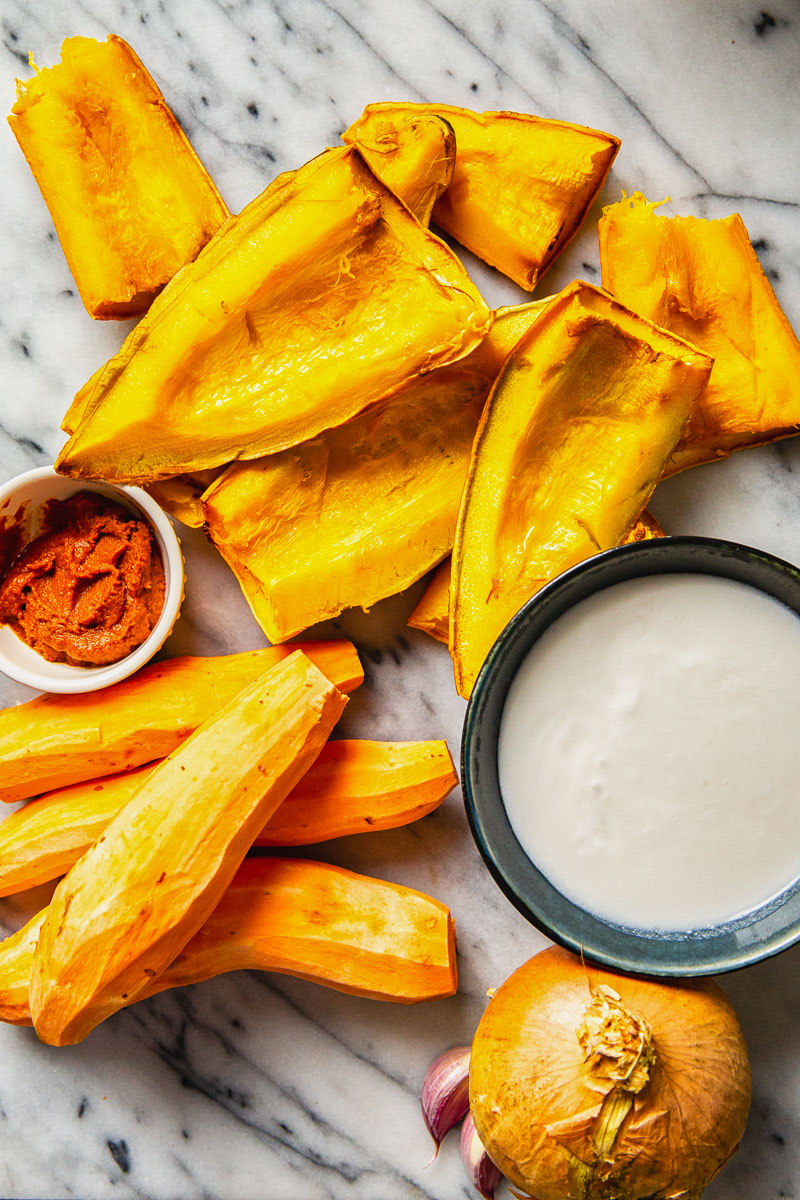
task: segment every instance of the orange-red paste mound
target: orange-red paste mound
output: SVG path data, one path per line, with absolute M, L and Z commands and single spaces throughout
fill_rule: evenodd
M 82 491 L 64 501 L 52 501 L 46 506 L 45 531 L 16 554 L 0 586 L 0 621 L 11 626 L 24 641 L 46 659 L 87 667 L 117 662 L 141 644 L 151 632 L 161 612 L 164 598 L 164 567 L 150 526 L 121 506 L 94 492 Z

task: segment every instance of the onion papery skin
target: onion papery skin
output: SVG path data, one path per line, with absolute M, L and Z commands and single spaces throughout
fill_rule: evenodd
M 705 979 L 677 983 L 630 977 L 597 968 L 554 946 L 526 962 L 499 988 L 485 1012 L 473 1041 L 470 1071 L 470 1106 L 477 1133 L 493 1161 L 515 1186 L 540 1200 L 695 1200 L 736 1149 L 744 1131 L 750 1102 L 751 1076 L 745 1041 L 733 1008 L 715 982 Z M 655 1055 L 649 1080 L 635 1096 L 610 1151 L 601 1159 L 592 1137 L 603 1098 L 617 1086 L 587 1063 L 577 1036 L 588 1007 L 601 987 L 613 988 L 626 1008 L 650 1025 Z

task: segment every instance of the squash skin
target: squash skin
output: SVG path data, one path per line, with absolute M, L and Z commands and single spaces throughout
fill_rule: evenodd
M 368 105 L 359 119 L 342 135 L 345 142 L 366 141 L 414 116 L 437 115 L 450 123 L 455 133 L 457 150 L 452 182 L 433 208 L 433 221 L 465 247 L 530 291 L 578 230 L 590 206 L 603 185 L 620 146 L 619 138 L 600 131 L 525 114 L 502 111 L 477 112 L 446 105 L 386 102 Z
M 457 989 L 454 925 L 448 909 L 439 901 L 407 887 L 362 876 L 336 866 L 297 858 L 262 857 L 245 859 L 214 911 L 169 967 L 145 990 L 140 999 L 232 971 L 245 969 L 269 971 L 305 979 L 342 992 L 384 1001 L 409 1004 L 454 995 Z M 29 985 L 36 943 L 48 910 L 43 910 L 16 934 L 0 942 L 0 1022 L 30 1026 Z
M 479 428 L 463 496 L 454 550 L 450 600 L 450 644 L 458 692 L 468 698 L 488 651 L 508 621 L 547 581 L 598 551 L 616 546 L 643 510 L 684 427 L 693 403 L 707 380 L 713 361 L 685 342 L 642 319 L 593 286 L 578 281 L 563 290 L 509 357 L 494 387 Z
M 603 283 L 622 303 L 700 347 L 715 359 L 711 377 L 666 468 L 665 475 L 723 457 L 736 450 L 794 435 L 800 431 L 800 401 L 796 385 L 800 372 L 800 345 L 759 263 L 740 215 L 736 214 L 720 220 L 662 215 L 639 193 L 605 208 L 599 226 L 600 251 Z
M 373 176 L 354 147 L 328 151 L 268 189 L 213 237 L 198 259 L 170 282 L 120 350 L 96 376 L 89 396 L 80 394 L 64 422 L 75 430 L 58 457 L 56 469 L 72 477 L 146 483 L 277 452 L 339 425 L 429 370 L 457 361 L 477 345 L 491 326 L 492 315 L 452 251 L 419 224 L 405 206 Z
M 100 1021 L 140 996 L 177 955 L 210 915 L 241 864 L 255 836 L 318 755 L 347 701 L 302 652 L 295 652 L 241 692 L 154 770 L 102 835 L 57 886 L 38 939 L 31 978 L 30 1010 L 39 1039 L 51 1045 L 73 1044 L 83 1039 Z
M 435 371 L 345 425 L 290 450 L 229 468 L 202 497 L 207 533 L 236 576 L 255 617 L 272 642 L 280 642 L 354 605 L 364 608 L 412 584 L 451 551 L 461 495 L 475 433 L 488 393 L 505 357 L 546 306 L 547 300 L 497 311 L 491 331 L 476 350 L 458 364 Z
M 299 649 L 304 651 L 341 691 L 349 692 L 363 682 L 363 672 L 353 645 L 345 640 L 291 645 L 207 658 L 183 656 L 150 664 L 127 679 L 102 691 L 73 696 L 47 695 L 0 711 L 0 800 L 9 803 L 60 787 L 133 768 L 169 754 L 204 721 L 277 662 Z
M 150 74 L 127 43 L 112 34 L 105 43 L 82 37 L 68 38 L 61 47 L 61 62 L 19 85 L 17 98 L 8 121 L 40 188 L 85 307 L 94 319 L 119 319 L 141 315 L 172 276 L 195 257 L 230 213 Z
M 440 564 L 417 605 L 408 619 L 407 624 L 428 634 L 437 640 L 447 644 L 449 637 L 449 605 L 452 563 L 449 557 Z M 627 535 L 622 538 L 620 545 L 665 536 L 664 531 L 652 515 L 646 509 L 637 520 Z
M 327 743 L 319 756 L 254 839 L 257 846 L 295 846 L 401 826 L 425 816 L 439 806 L 458 781 L 445 741 L 399 743 L 340 740 Z M 30 802 L 0 822 L 0 897 L 16 893 L 64 875 L 101 835 L 158 764 L 150 763 L 130 771 L 58 789 Z

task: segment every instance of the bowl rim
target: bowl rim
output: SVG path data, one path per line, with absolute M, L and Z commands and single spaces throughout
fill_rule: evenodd
M 116 484 L 100 479 L 73 479 L 58 473 L 51 464 L 19 474 L 0 485 L 0 505 L 28 486 L 49 479 L 56 479 L 74 485 L 74 492 L 88 490 L 116 499 L 128 509 L 140 513 L 153 531 L 165 570 L 165 595 L 160 615 L 145 641 L 116 662 L 93 667 L 83 667 L 50 663 L 24 642 L 28 650 L 42 662 L 42 671 L 10 661 L 0 645 L 0 671 L 14 681 L 43 692 L 62 694 L 78 694 L 105 688 L 126 678 L 150 660 L 168 637 L 178 617 L 184 593 L 185 576 L 183 557 L 178 536 L 166 513 L 154 499 L 141 488 Z M 47 672 L 50 666 L 69 667 L 69 673 L 56 678 Z
M 465 715 L 461 747 L 461 779 L 466 814 L 473 839 L 495 883 L 520 913 L 554 943 L 611 969 L 646 976 L 693 977 L 734 971 L 780 953 L 800 941 L 800 913 L 787 927 L 771 928 L 787 900 L 800 895 L 800 879 L 776 899 L 752 911 L 763 916 L 752 921 L 746 913 L 741 920 L 701 931 L 649 932 L 624 927 L 595 916 L 559 892 L 524 853 L 507 819 L 496 775 L 497 738 L 490 740 L 495 794 L 488 796 L 479 770 L 489 704 L 499 711 L 498 726 L 510 682 L 531 646 L 561 614 L 585 597 L 625 579 L 657 574 L 708 574 L 739 580 L 776 599 L 783 599 L 763 585 L 734 573 L 736 566 L 769 572 L 786 583 L 795 604 L 783 600 L 800 615 L 800 568 L 764 550 L 724 539 L 676 534 L 619 546 L 590 557 L 556 577 L 525 603 L 497 637 L 479 673 Z M 766 921 L 765 939 L 718 949 L 719 939 Z M 531 637 L 526 636 L 534 618 L 554 602 L 561 610 L 541 617 L 541 629 Z M 708 555 L 705 566 L 686 564 L 686 552 L 697 558 Z M 598 926 L 602 926 L 609 936 L 596 945 Z M 648 960 L 646 952 L 657 948 L 657 961 Z M 502 825 L 500 843 L 491 824 Z M 501 671 L 509 675 L 504 686 L 497 681 Z M 557 899 L 555 916 L 546 903 Z M 498 686 L 503 688 L 499 700 L 492 693 Z M 510 655 L 516 655 L 511 671 L 508 666 Z M 520 877 L 531 886 L 520 886 Z

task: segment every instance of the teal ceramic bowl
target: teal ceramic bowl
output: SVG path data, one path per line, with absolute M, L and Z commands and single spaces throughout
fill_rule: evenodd
M 495 881 L 517 909 L 553 941 L 602 965 L 632 973 L 665 976 L 690 976 L 729 972 L 776 954 L 800 940 L 800 878 L 778 897 L 729 923 L 687 932 L 646 931 L 604 920 L 576 905 L 555 888 L 525 853 L 512 830 L 503 805 L 498 774 L 498 734 L 507 691 L 521 663 L 534 643 L 567 609 L 597 591 L 637 577 L 673 573 L 702 573 L 746 583 L 781 601 L 800 616 L 800 569 L 759 550 L 720 540 L 695 537 L 672 537 L 627 545 L 595 556 L 554 580 L 525 605 L 503 631 L 488 656 L 477 681 L 467 710 L 462 743 L 462 781 L 467 813 L 473 837 Z

